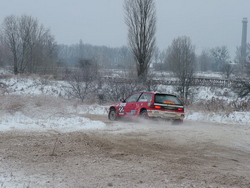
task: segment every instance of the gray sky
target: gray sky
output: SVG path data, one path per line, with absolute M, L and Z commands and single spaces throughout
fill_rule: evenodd
M 0 0 L 1 11 L 0 12 L 0 23 L 3 23 L 3 19 L 10 14 L 18 15 L 26 14 L 38 19 L 39 23 L 50 29 L 59 44 L 73 44 L 77 43 L 82 39 L 84 43 L 88 43 L 94 45 L 103 45 L 111 47 L 120 47 L 127 44 L 127 28 L 124 22 L 124 13 L 123 6 L 124 0 Z M 227 46 L 230 52 L 231 58 L 234 58 L 236 46 L 239 46 L 241 42 L 242 24 L 243 17 L 247 17 L 250 22 L 250 0 L 155 0 L 157 15 L 157 45 L 162 50 L 166 49 L 171 43 L 174 38 L 185 35 L 190 37 L 193 43 L 196 47 L 196 52 L 200 53 L 202 49 L 225 45 Z M 248 28 L 248 38 L 250 37 Z

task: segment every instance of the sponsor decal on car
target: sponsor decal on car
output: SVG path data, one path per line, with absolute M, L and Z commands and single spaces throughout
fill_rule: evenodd
M 176 103 L 173 101 L 168 101 L 166 100 L 162 102 L 165 104 L 169 104 L 174 105 Z
M 134 115 L 136 112 L 136 110 L 131 110 L 131 112 L 125 114 L 130 115 Z

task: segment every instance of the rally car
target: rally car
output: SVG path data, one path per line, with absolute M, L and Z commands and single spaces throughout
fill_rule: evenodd
M 114 121 L 122 117 L 135 117 L 164 119 L 173 121 L 174 122 L 183 122 L 184 116 L 184 106 L 180 99 L 179 100 L 177 96 L 170 94 L 154 92 L 135 92 L 124 100 L 121 100 L 121 102 L 110 106 L 108 116 L 109 120 Z

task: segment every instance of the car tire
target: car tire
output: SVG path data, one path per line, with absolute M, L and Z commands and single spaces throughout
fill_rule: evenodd
M 140 117 L 144 119 L 148 119 L 148 114 L 146 109 L 143 109 L 140 113 Z
M 112 109 L 110 109 L 108 116 L 109 120 L 111 121 L 115 121 L 119 118 L 118 117 L 116 113 L 116 111 L 113 107 Z
M 175 120 L 173 120 L 172 123 L 174 125 L 179 125 L 183 124 L 183 120 L 179 119 Z

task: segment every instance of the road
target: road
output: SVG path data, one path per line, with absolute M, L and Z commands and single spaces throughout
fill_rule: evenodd
M 127 121 L 109 122 L 105 116 L 95 115 L 82 115 L 94 120 L 104 121 L 107 125 L 105 129 L 65 133 L 53 131 L 39 132 L 12 131 L 0 133 L 0 187 L 56 187 L 60 188 L 73 187 L 85 188 L 94 187 L 117 187 L 121 188 L 130 187 L 147 188 L 151 187 L 162 188 L 194 187 L 205 188 L 250 188 L 250 126 L 244 126 L 206 123 L 200 122 L 186 122 L 181 125 L 172 125 L 167 122 L 149 121 Z

